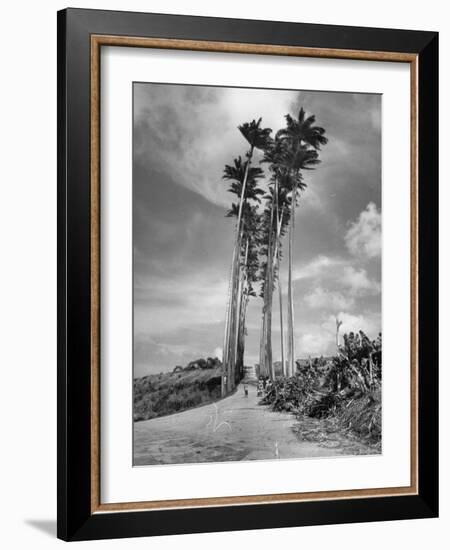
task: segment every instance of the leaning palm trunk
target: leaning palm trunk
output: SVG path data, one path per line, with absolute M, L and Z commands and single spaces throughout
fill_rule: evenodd
M 297 185 L 295 184 L 292 192 L 291 209 L 291 217 L 289 229 L 289 241 L 288 264 L 288 309 L 287 348 L 287 375 L 290 377 L 294 375 L 295 371 L 295 353 L 294 330 L 294 315 L 293 292 L 292 275 L 293 253 L 294 240 L 295 222 L 295 201 L 297 189 Z

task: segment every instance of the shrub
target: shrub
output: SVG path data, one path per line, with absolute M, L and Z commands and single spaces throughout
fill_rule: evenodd
M 381 391 L 378 389 L 361 396 L 359 398 L 350 400 L 345 406 L 340 408 L 338 412 L 338 419 L 342 427 L 350 429 L 360 437 L 374 443 L 381 441 L 382 420 L 381 413 L 382 404 L 381 403 Z

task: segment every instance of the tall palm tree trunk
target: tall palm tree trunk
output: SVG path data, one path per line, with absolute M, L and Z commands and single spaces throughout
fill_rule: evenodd
M 273 282 L 273 275 L 274 245 L 273 224 L 275 212 L 275 192 L 272 198 L 269 227 L 266 275 L 264 293 L 265 332 L 264 337 L 264 359 L 265 369 L 268 373 L 271 380 L 275 380 L 275 374 L 272 359 L 272 343 L 271 339 L 272 325 Z
M 238 340 L 237 365 L 236 374 L 236 384 L 243 378 L 244 372 L 245 339 L 246 328 L 245 326 L 246 318 L 246 314 L 249 296 L 246 288 L 241 303 L 241 307 Z
M 279 304 L 280 326 L 280 347 L 281 355 L 282 375 L 286 377 L 286 368 L 284 352 L 284 338 L 283 315 L 282 293 L 282 289 L 280 275 L 280 267 L 281 231 L 284 206 L 279 211 L 278 190 L 278 182 L 276 179 L 275 193 L 276 191 L 276 213 L 277 219 L 276 240 L 274 258 L 274 264 L 273 268 L 275 272 L 275 261 L 276 263 L 276 268 L 278 275 L 278 290 Z
M 240 260 L 236 264 L 233 276 L 233 285 L 231 301 L 230 318 L 230 330 L 228 346 L 228 367 L 227 390 L 229 392 L 233 390 L 235 385 L 234 381 L 235 379 L 236 357 L 236 343 L 238 328 L 239 298 L 239 293 L 241 273 Z
M 230 335 L 230 319 L 231 301 L 232 287 L 233 277 L 232 272 L 234 264 L 232 263 L 230 270 L 227 297 L 227 301 L 225 321 L 224 334 L 223 346 L 222 355 L 222 366 L 221 389 L 221 395 L 223 398 L 226 394 L 227 388 L 226 381 L 228 374 L 228 354 L 229 348 L 228 344 Z
M 249 241 L 247 237 L 243 263 L 240 267 L 240 271 L 238 281 L 238 290 L 236 304 L 236 323 L 235 346 L 235 359 L 236 371 L 234 375 L 236 382 L 239 378 L 239 372 L 242 368 L 242 355 L 240 352 L 240 341 L 242 337 L 242 320 L 243 308 L 245 305 L 245 300 L 244 291 L 246 283 L 246 269 L 248 258 Z
M 240 252 L 243 234 L 243 228 L 241 228 L 238 242 L 239 246 L 239 252 L 237 261 L 235 265 L 235 273 L 233 277 L 233 289 L 231 315 L 232 315 L 230 324 L 231 328 L 229 342 L 228 381 L 227 388 L 229 392 L 233 390 L 236 384 L 237 377 L 236 373 L 237 369 L 238 353 L 238 345 L 240 326 L 240 307 L 242 299 L 243 282 L 245 273 L 245 267 L 247 262 L 248 248 L 248 240 L 246 246 L 246 250 L 243 261 L 241 263 L 241 256 Z
M 231 367 L 233 359 L 233 352 L 231 344 L 233 340 L 234 322 L 233 323 L 234 313 L 235 287 L 236 274 L 235 276 L 236 262 L 236 245 L 233 250 L 232 262 L 230 272 L 228 295 L 224 336 L 223 360 L 222 391 L 222 396 L 233 389 L 230 381 L 232 368 Z
M 293 292 L 292 274 L 293 258 L 294 235 L 295 229 L 295 202 L 297 187 L 295 184 L 292 194 L 291 209 L 291 217 L 289 229 L 289 240 L 288 263 L 288 327 L 287 331 L 288 345 L 287 355 L 288 369 L 288 376 L 290 377 L 294 375 L 295 371 L 295 353 L 294 330 L 294 315 Z
M 265 358 L 270 379 L 273 380 L 275 379 L 275 374 L 274 367 L 272 359 L 272 315 L 273 293 L 273 286 L 272 271 L 273 270 L 269 269 L 268 286 L 267 298 L 266 315 L 266 329 L 265 352 Z M 270 256 L 271 261 L 273 256 Z
M 278 290 L 279 304 L 280 326 L 280 344 L 281 354 L 282 372 L 283 376 L 286 376 L 286 367 L 284 349 L 284 338 L 283 315 L 282 292 L 282 288 L 280 278 L 280 259 L 279 248 L 277 254 L 278 281 Z
M 259 357 L 260 355 L 259 364 L 260 370 L 259 374 L 262 376 L 268 376 L 268 373 L 266 369 L 265 356 L 265 345 L 266 323 L 265 305 L 263 304 L 261 325 L 260 344 L 260 350 Z M 264 304 L 265 304 L 265 298 L 264 299 Z

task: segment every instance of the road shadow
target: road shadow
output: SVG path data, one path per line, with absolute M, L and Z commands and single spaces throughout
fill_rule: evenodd
M 56 519 L 26 519 L 24 523 L 32 527 L 53 538 L 56 538 Z

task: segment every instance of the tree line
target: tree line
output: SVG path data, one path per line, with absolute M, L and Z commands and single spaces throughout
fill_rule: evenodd
M 230 273 L 223 343 L 223 374 L 222 395 L 231 392 L 242 377 L 244 362 L 247 308 L 250 298 L 259 296 L 262 300 L 260 346 L 260 372 L 274 380 L 275 374 L 272 353 L 272 307 L 275 290 L 278 288 L 281 360 L 284 377 L 294 376 L 295 370 L 294 303 L 292 270 L 295 233 L 295 211 L 306 188 L 303 171 L 315 169 L 320 162 L 319 155 L 322 146 L 328 142 L 324 128 L 316 125 L 315 115 L 308 116 L 302 107 L 296 117 L 286 114 L 284 127 L 273 133 L 272 129 L 263 127 L 261 118 L 243 124 L 237 127 L 249 146 L 245 154 L 234 159 L 231 164 L 225 166 L 223 177 L 229 184 L 229 192 L 235 196 L 226 216 L 235 218 L 235 234 Z M 287 310 L 287 326 L 285 331 L 283 320 L 283 295 L 279 273 L 283 256 L 283 238 L 288 235 L 287 263 L 288 269 Z M 256 166 L 254 160 L 256 150 L 262 154 L 262 159 Z

